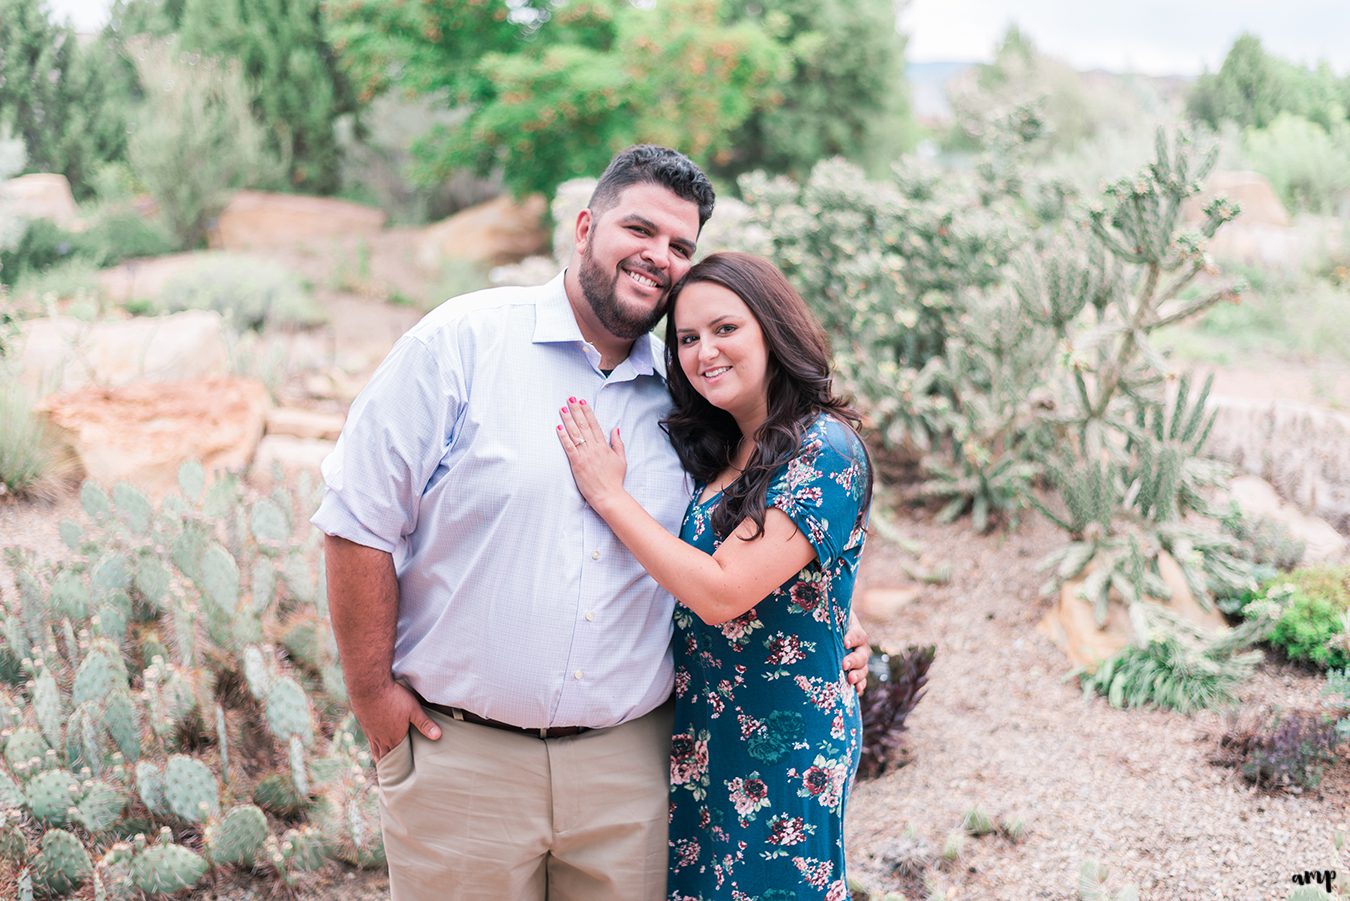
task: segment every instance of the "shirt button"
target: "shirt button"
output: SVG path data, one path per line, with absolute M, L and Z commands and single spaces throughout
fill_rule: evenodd
M 585 614 L 585 619 L 588 621 L 593 621 L 595 617 L 595 613 L 592 611 L 587 611 Z
M 594 550 L 591 555 L 592 559 L 598 561 L 600 558 L 600 554 L 599 550 Z
M 576 680 L 582 679 L 583 673 L 581 670 L 576 670 L 573 675 Z

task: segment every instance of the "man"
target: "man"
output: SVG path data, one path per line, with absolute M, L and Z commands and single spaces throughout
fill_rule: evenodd
M 705 175 L 687 157 L 665 148 L 637 146 L 615 156 L 575 224 L 576 246 L 566 271 L 546 286 L 484 290 L 443 304 L 399 340 L 352 408 L 336 449 L 323 465 L 327 491 L 313 522 L 325 532 L 330 606 L 353 710 L 369 740 L 380 778 L 383 825 L 394 899 L 638 901 L 664 898 L 670 717 L 672 600 L 643 571 L 580 496 L 554 433 L 559 406 L 570 397 L 585 397 L 607 430 L 618 425 L 624 437 L 631 491 L 667 529 L 678 531 L 690 488 L 658 422 L 669 408 L 658 344 L 648 334 L 665 309 L 669 290 L 688 270 L 715 195 Z M 865 672 L 866 651 L 850 655 L 855 681 Z

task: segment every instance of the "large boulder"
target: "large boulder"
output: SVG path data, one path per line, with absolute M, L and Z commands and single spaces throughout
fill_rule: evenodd
M 0 206 L 9 214 L 24 219 L 47 219 L 66 229 L 76 229 L 79 224 L 79 212 L 68 181 L 63 174 L 38 173 L 19 176 L 0 183 Z
M 228 250 L 262 249 L 308 243 L 323 240 L 345 240 L 362 237 L 373 238 L 380 233 L 386 223 L 386 214 L 379 209 L 339 199 L 249 191 L 242 191 L 235 195 L 220 215 L 210 236 L 212 246 Z
M 417 265 L 426 272 L 438 272 L 447 259 L 473 262 L 488 267 L 506 264 L 538 253 L 547 247 L 548 235 L 542 224 L 547 207 L 542 196 L 533 195 L 520 202 L 501 196 L 462 211 L 425 229 L 418 244 L 416 255 Z
M 1041 620 L 1040 630 L 1049 636 L 1074 665 L 1091 671 L 1120 652 L 1135 639 L 1134 627 L 1123 599 L 1113 590 L 1106 623 L 1099 628 L 1092 605 L 1077 594 L 1091 571 L 1090 565 L 1087 571 L 1062 586 L 1056 604 Z M 1213 608 L 1205 609 L 1195 599 L 1189 589 L 1179 566 L 1165 551 L 1159 554 L 1159 573 L 1172 594 L 1165 606 L 1188 621 L 1216 635 L 1226 631 L 1228 627 L 1221 613 Z
M 1281 495 L 1304 511 L 1324 519 L 1342 533 L 1350 533 L 1350 435 L 1350 415 L 1312 406 L 1286 402 L 1254 402 L 1228 397 L 1211 398 L 1211 406 L 1216 412 L 1216 420 L 1205 447 L 1205 453 L 1270 482 Z
M 57 317 L 33 320 L 24 323 L 16 345 L 20 381 L 32 396 L 71 391 L 87 386 L 113 388 L 141 381 L 163 382 L 224 376 L 228 371 L 229 358 L 222 320 L 218 313 L 207 311 L 190 311 L 166 316 L 112 321 L 87 322 L 69 317 Z
M 1343 559 L 1350 550 L 1350 542 L 1323 519 L 1303 512 L 1282 498 L 1271 484 L 1258 476 L 1242 475 L 1232 480 L 1225 495 L 1220 500 L 1235 503 L 1246 519 L 1253 522 L 1268 521 L 1283 527 L 1291 537 L 1305 545 L 1301 565 L 1334 564 Z
M 175 488 L 179 466 L 189 460 L 198 460 L 209 470 L 245 471 L 262 436 L 270 399 L 262 383 L 236 377 L 154 384 L 142 383 L 113 389 L 87 388 L 46 398 L 34 409 L 44 418 L 59 457 L 74 464 L 78 474 L 108 484 L 124 479 L 159 498 Z

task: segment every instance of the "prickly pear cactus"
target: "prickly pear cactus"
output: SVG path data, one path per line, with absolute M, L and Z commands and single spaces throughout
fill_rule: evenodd
M 79 840 L 69 833 L 60 829 L 52 829 L 45 833 L 41 841 L 41 849 L 34 858 L 32 867 L 35 883 L 50 893 L 58 895 L 66 894 L 87 880 L 92 871 L 92 862 Z
M 172 756 L 166 765 L 164 775 L 164 794 L 173 813 L 187 822 L 200 823 L 219 815 L 220 810 L 218 781 L 207 766 L 198 760 L 180 754 Z
M 29 852 L 27 840 L 24 833 L 18 826 L 6 825 L 0 828 L 0 861 L 4 861 L 21 866 L 28 862 Z
M 208 851 L 211 859 L 216 864 L 252 866 L 262 850 L 269 833 L 266 817 L 258 807 L 251 805 L 242 805 L 231 810 L 220 822 L 209 825 L 205 834 Z
M 83 793 L 79 782 L 68 770 L 56 769 L 42 772 L 28 781 L 25 790 L 27 805 L 33 816 L 45 823 L 59 826 L 67 823 L 75 811 L 75 804 Z
M 308 697 L 300 684 L 290 677 L 282 677 L 274 682 L 267 691 L 266 714 L 269 727 L 278 738 L 287 741 L 294 737 L 307 747 L 313 742 L 313 727 Z
M 13 732 L 5 744 L 5 760 L 16 775 L 23 778 L 55 764 L 55 754 L 48 755 L 52 749 L 39 732 L 30 728 L 20 727 Z
M 165 794 L 164 773 L 153 763 L 142 761 L 135 765 L 136 783 L 141 801 L 153 815 L 167 815 L 172 812 Z
M 130 868 L 133 881 L 137 888 L 148 894 L 169 894 L 194 887 L 206 873 L 209 864 L 201 856 L 184 847 L 168 842 L 161 842 L 138 853 L 131 862 Z
M 299 794 L 296 789 L 293 780 L 288 776 L 275 773 L 263 778 L 254 789 L 253 800 L 259 806 L 279 816 L 290 817 L 303 812 L 311 803 L 308 798 Z
M 94 781 L 85 787 L 83 796 L 75 806 L 77 811 L 76 818 L 85 829 L 92 833 L 99 833 L 111 829 L 120 819 L 129 799 L 125 792 L 104 782 Z
M 76 673 L 71 700 L 75 706 L 91 702 L 96 703 L 104 701 L 116 690 L 125 691 L 129 685 L 128 672 L 119 649 L 106 639 L 98 639 L 90 647 Z

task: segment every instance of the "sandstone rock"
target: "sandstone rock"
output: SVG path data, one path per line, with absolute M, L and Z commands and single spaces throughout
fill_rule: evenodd
M 1093 670 L 1104 661 L 1116 655 L 1135 639 L 1134 630 L 1125 604 L 1116 592 L 1112 591 L 1106 625 L 1098 628 L 1092 604 L 1078 596 L 1077 592 L 1091 571 L 1090 565 L 1087 571 L 1061 587 L 1057 603 L 1042 619 L 1039 628 L 1053 640 L 1075 666 Z M 1206 610 L 1194 599 L 1175 560 L 1164 552 L 1159 555 L 1159 573 L 1173 595 L 1166 606 L 1189 621 L 1214 633 L 1229 629 L 1220 613 L 1215 609 Z
M 257 249 L 363 236 L 373 238 L 383 229 L 387 215 L 379 209 L 339 199 L 249 191 L 242 191 L 235 195 L 220 215 L 210 238 L 211 246 L 231 250 Z
M 342 429 L 345 419 L 342 415 L 291 407 L 279 407 L 268 412 L 266 423 L 266 436 L 286 436 L 304 439 L 320 439 L 335 440 Z
M 159 498 L 176 487 L 178 469 L 185 460 L 197 459 L 209 470 L 245 470 L 261 437 L 270 400 L 262 383 L 238 377 L 152 384 L 142 383 L 113 389 L 87 388 L 46 398 L 35 408 L 45 419 L 59 452 L 78 467 L 82 475 L 107 485 L 125 479 Z
M 62 174 L 37 173 L 19 176 L 0 183 L 0 207 L 4 207 L 7 214 L 15 215 L 24 219 L 48 219 L 63 228 L 72 230 L 78 227 L 79 211 L 72 194 L 68 180 Z
M 1213 397 L 1210 403 L 1216 411 L 1216 422 L 1204 449 L 1208 456 L 1228 462 L 1244 472 L 1259 476 L 1272 484 L 1279 493 L 1303 511 L 1321 517 L 1343 534 L 1350 530 L 1350 415 L 1311 406 L 1284 402 L 1260 403 L 1225 397 Z
M 322 461 L 334 449 L 335 441 L 270 434 L 263 437 L 258 445 L 256 454 L 248 475 L 249 482 L 259 487 L 268 487 L 274 483 L 278 473 L 284 478 L 292 478 L 302 472 L 309 472 L 317 479 Z
M 34 397 L 89 386 L 113 388 L 140 381 L 164 382 L 224 376 L 228 371 L 228 353 L 221 316 L 213 311 L 189 311 L 171 315 L 89 323 L 64 316 L 26 321 L 16 342 L 20 381 Z
M 417 265 L 426 272 L 438 272 L 446 259 L 472 261 L 487 267 L 513 262 L 538 253 L 547 246 L 548 235 L 542 226 L 546 205 L 542 196 L 534 195 L 519 203 L 504 195 L 462 211 L 424 230 L 416 251 Z
M 158 257 L 129 260 L 98 273 L 100 294 L 112 303 L 123 304 L 133 300 L 149 300 L 159 296 L 167 284 L 180 274 L 191 271 L 203 262 L 220 255 L 209 252 L 189 252 Z
M 901 610 L 920 596 L 922 589 L 920 585 L 909 585 L 896 588 L 871 589 L 864 592 L 858 597 L 858 611 L 860 615 L 872 621 L 882 621 L 890 619 L 899 614 Z
M 1302 565 L 1333 564 L 1345 558 L 1350 551 L 1350 542 L 1323 519 L 1303 512 L 1281 498 L 1273 486 L 1262 478 L 1251 475 L 1243 475 L 1234 479 L 1228 488 L 1227 499 L 1234 501 L 1246 517 L 1252 520 L 1267 519 L 1284 527 L 1296 539 L 1305 543 Z

